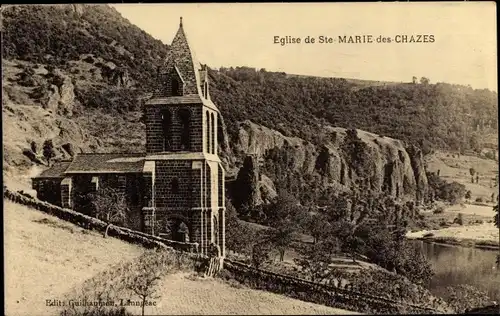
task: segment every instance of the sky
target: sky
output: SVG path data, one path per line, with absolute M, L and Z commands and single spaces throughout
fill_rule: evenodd
M 245 66 L 294 74 L 403 82 L 410 82 L 413 76 L 430 78 L 431 83 L 444 82 L 470 85 L 474 88 L 486 88 L 497 91 L 496 2 L 460 2 L 422 3 L 394 2 L 390 3 L 240 3 L 224 4 L 218 3 L 196 4 L 116 4 L 112 5 L 129 21 L 166 44 L 170 44 L 179 26 L 179 18 L 183 16 L 183 25 L 192 49 L 199 61 L 213 68 Z M 339 43 L 339 37 L 371 35 L 373 43 Z M 301 38 L 301 43 L 282 45 L 275 42 L 275 36 Z M 433 35 L 434 41 L 425 43 L 395 43 L 403 35 L 429 41 Z M 331 37 L 336 41 L 332 43 L 319 43 L 319 36 Z M 378 36 L 391 39 L 391 43 L 377 43 Z M 303 43 L 307 35 L 315 39 L 316 43 Z

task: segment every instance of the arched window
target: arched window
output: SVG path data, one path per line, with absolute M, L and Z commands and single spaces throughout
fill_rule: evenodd
M 172 193 L 177 194 L 179 191 L 179 182 L 177 178 L 173 178 L 170 183 L 171 191 Z
M 172 96 L 182 96 L 179 82 L 176 78 L 172 78 L 171 82 Z
M 208 82 L 205 82 L 204 85 L 204 95 L 205 99 L 208 99 L 208 89 L 209 87 Z
M 187 109 L 182 109 L 178 111 L 178 113 L 180 121 L 181 130 L 180 145 L 180 150 L 189 150 L 191 149 L 190 130 L 191 112 Z
M 164 138 L 163 147 L 163 151 L 168 151 L 172 150 L 172 115 L 170 111 L 171 110 L 165 109 L 161 111 L 161 118 L 163 133 L 163 140 Z
M 216 149 L 215 136 L 215 124 L 214 115 L 215 114 L 211 113 L 211 143 L 212 141 L 211 149 L 211 153 L 214 154 L 215 154 Z
M 206 150 L 209 154 L 210 152 L 210 118 L 209 111 L 206 111 Z

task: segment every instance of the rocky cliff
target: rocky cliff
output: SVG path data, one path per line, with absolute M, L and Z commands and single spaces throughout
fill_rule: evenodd
M 333 184 L 349 189 L 355 186 L 365 185 L 378 192 L 384 191 L 396 197 L 418 199 L 427 191 L 427 179 L 425 174 L 424 163 L 421 151 L 415 147 L 406 146 L 402 141 L 359 130 L 347 130 L 343 128 L 326 127 L 326 134 L 330 137 L 323 146 L 317 146 L 296 137 L 287 137 L 276 131 L 253 123 L 248 120 L 240 123 L 237 141 L 232 144 L 236 156 L 240 158 L 249 155 L 254 156 L 256 160 L 262 162 L 270 157 L 270 153 L 277 150 L 286 155 L 286 164 L 291 172 L 296 172 L 300 174 L 320 176 L 328 184 Z M 262 175 L 255 180 L 261 183 L 261 191 L 268 191 L 269 181 L 265 176 L 266 181 L 262 181 Z M 255 197 L 257 202 L 261 197 Z M 273 160 L 280 160 L 274 156 Z

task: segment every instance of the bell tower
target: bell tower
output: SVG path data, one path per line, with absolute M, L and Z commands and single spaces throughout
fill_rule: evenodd
M 195 242 L 199 244 L 199 250 L 205 255 L 212 243 L 219 247 L 221 256 L 225 256 L 225 239 L 224 170 L 218 156 L 217 129 L 220 112 L 210 98 L 208 68 L 197 61 L 188 42 L 181 17 L 179 27 L 162 66 L 158 69 L 157 82 L 152 98 L 145 104 L 146 132 L 146 160 L 143 175 L 146 186 L 146 204 L 143 209 L 145 228 L 150 233 L 173 240 Z

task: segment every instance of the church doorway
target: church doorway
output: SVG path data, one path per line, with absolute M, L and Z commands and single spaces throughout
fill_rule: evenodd
M 171 240 L 182 242 L 189 242 L 190 240 L 190 231 L 188 226 L 183 220 L 179 219 L 174 219 L 170 221 L 167 228 L 170 232 Z

